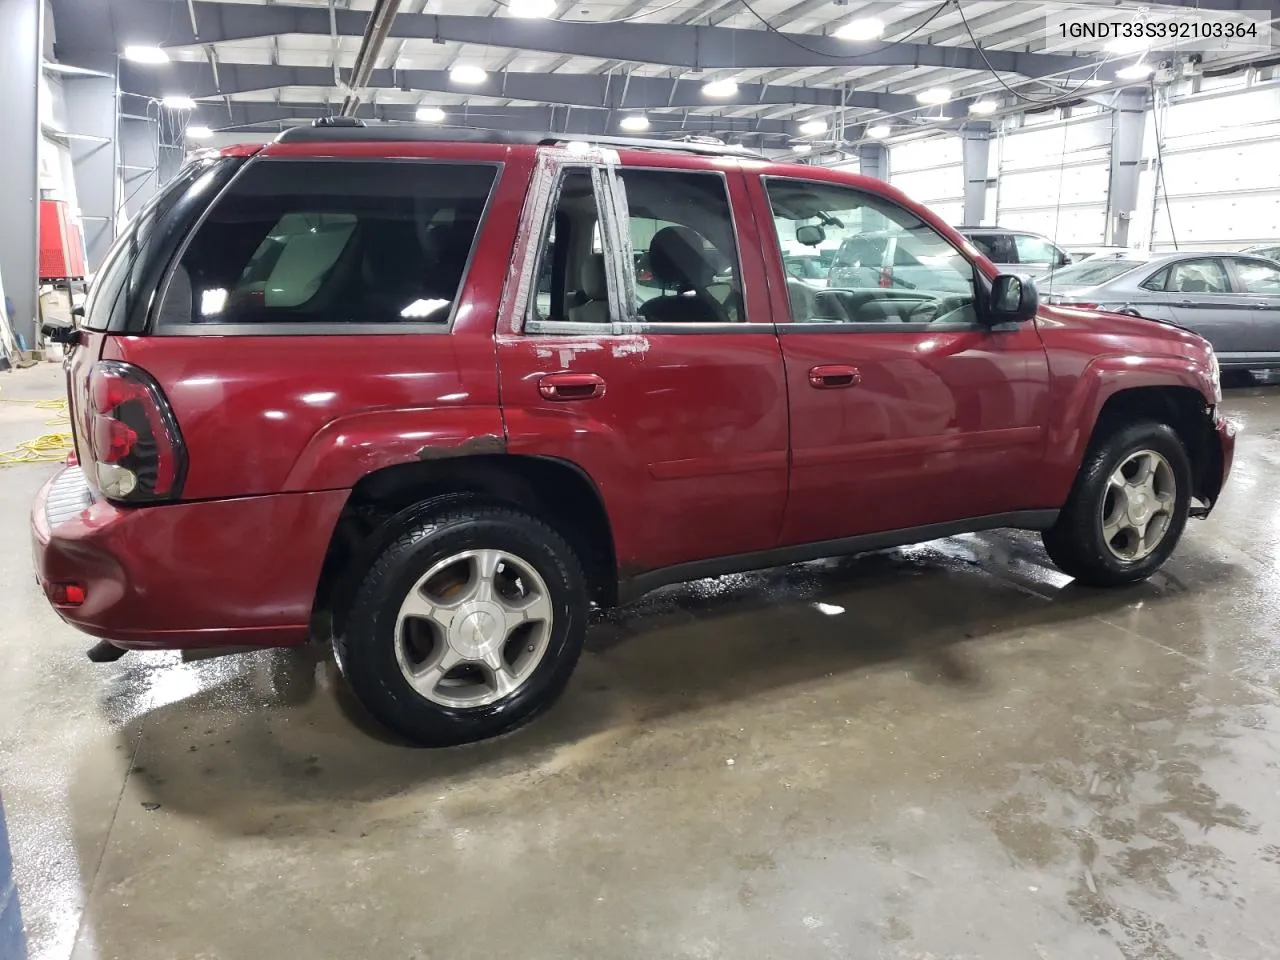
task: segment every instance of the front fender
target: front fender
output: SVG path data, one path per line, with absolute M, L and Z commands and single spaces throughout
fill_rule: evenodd
M 285 481 L 285 491 L 304 491 L 353 487 L 365 475 L 380 469 L 401 464 L 481 454 L 505 453 L 507 445 L 501 410 L 496 406 L 471 406 L 382 410 L 359 413 L 333 420 L 315 433 L 298 456 Z
M 1060 386 L 1051 409 L 1043 490 L 1046 504 L 1062 504 L 1068 496 L 1099 417 L 1108 400 L 1122 391 L 1149 387 L 1190 389 L 1201 395 L 1207 407 L 1215 402 L 1217 384 L 1207 366 L 1194 358 L 1159 355 L 1114 354 L 1092 358 L 1071 383 Z

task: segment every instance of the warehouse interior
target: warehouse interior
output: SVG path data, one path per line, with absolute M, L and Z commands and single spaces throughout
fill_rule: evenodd
M 0 0 L 0 120 L 10 133 L 0 204 L 0 960 L 486 956 L 1120 960 L 1275 957 L 1280 925 L 1280 0 Z M 583 590 L 582 655 L 561 696 L 528 722 L 425 750 L 372 705 L 340 641 L 348 607 L 308 607 L 308 641 L 166 642 L 121 620 L 87 625 L 53 567 L 159 557 L 172 578 L 118 577 L 149 631 L 153 612 L 241 587 L 245 624 L 286 605 L 269 586 L 326 585 L 334 547 L 299 574 L 309 539 L 305 517 L 168 524 L 165 511 L 333 494 L 338 527 L 355 515 L 366 474 L 307 486 L 293 464 L 265 485 L 301 409 L 315 435 L 384 467 L 365 425 L 404 409 L 491 404 L 503 419 L 460 443 L 483 459 L 517 451 L 518 429 L 594 431 L 558 404 L 517 422 L 514 387 L 550 370 L 594 404 L 622 403 L 609 457 L 646 471 L 622 449 L 689 431 L 649 481 L 698 483 L 694 457 L 728 454 L 735 433 L 777 414 L 780 450 L 738 452 L 741 462 L 689 499 L 689 534 L 775 525 L 786 539 L 804 431 L 783 328 L 814 320 L 814 344 L 835 325 L 817 306 L 847 286 L 915 297 L 942 255 L 911 257 L 905 239 L 922 224 L 948 255 L 981 263 L 965 282 L 991 290 L 1011 275 L 1034 299 L 1011 336 L 1037 337 L 1035 359 L 920 323 L 913 308 L 902 331 L 851 354 L 853 336 L 818 359 L 876 390 L 872 361 L 899 378 L 898 406 L 868 427 L 879 407 L 811 407 L 862 446 L 844 469 L 860 512 L 897 516 L 900 496 L 931 499 L 926 479 L 962 456 L 964 418 L 993 424 L 981 467 L 992 493 L 1049 488 L 1055 447 L 1103 448 L 1084 431 L 1044 427 L 1079 410 L 1084 392 L 1034 399 L 1035 383 L 1085 382 L 1095 366 L 1115 390 L 1198 384 L 1204 438 L 1188 443 L 1186 530 L 1168 558 L 1116 590 L 1067 572 L 1049 540 L 1069 508 L 1027 497 L 982 513 L 1008 522 L 920 523 L 918 537 L 834 532 L 848 505 L 814 503 L 806 548 L 677 554 L 681 513 L 654 500 L 627 507 L 663 562 L 632 579 L 619 544 L 608 593 Z M 494 388 L 468 386 L 469 341 L 432 351 L 372 322 L 362 338 L 198 326 L 242 306 L 180 263 L 258 164 L 468 159 L 499 170 L 466 247 L 451 336 L 487 322 L 479 365 L 491 381 L 522 329 L 505 320 L 529 301 L 526 331 L 556 334 Z M 105 509 L 147 516 L 115 540 L 121 558 L 86 560 L 74 543 L 50 560 L 67 471 L 78 475 L 102 442 L 87 343 L 111 372 L 153 363 L 137 395 L 159 397 L 161 420 L 130 425 L 175 438 L 174 496 L 145 474 L 112 488 L 101 456 L 83 503 L 60 517 L 94 530 Z M 683 196 L 650 198 L 625 171 L 645 159 L 725 177 L 732 267 L 672 294 L 657 265 Z M 918 225 L 892 239 L 828 205 L 783 215 L 770 183 L 813 178 L 876 197 Z M 1069 24 L 1115 22 L 1218 24 L 1199 39 L 1088 39 Z M 613 324 L 613 354 L 556 316 L 556 284 Z M 923 446 L 880 483 L 858 478 L 898 424 Z M 718 315 L 673 332 L 639 301 L 680 309 L 725 282 Z M 426 477 L 436 428 L 426 419 L 401 421 L 397 441 Z M 95 327 L 94 284 L 121 302 L 148 284 L 139 316 Z M 779 358 L 776 403 L 748 365 L 766 339 Z M 180 274 L 204 316 L 164 330 Z M 939 350 L 971 360 L 952 380 L 921 377 Z M 775 519 L 758 477 L 775 452 L 783 486 Z M 298 233 L 361 236 L 329 208 Z M 581 489 L 569 483 L 546 518 L 589 514 Z M 220 537 L 242 551 L 244 568 L 210 575 Z M 132 267 L 169 241 L 163 281 Z M 605 524 L 628 478 L 598 482 Z M 369 544 L 404 515 L 405 497 L 372 521 Z M 1154 360 L 1151 336 L 1181 337 L 1178 358 Z M 1044 463 L 1000 447 L 1034 435 Z M 359 397 L 359 418 L 340 424 L 334 398 Z M 571 240 L 586 197 L 597 232 Z M 260 485 L 225 491 L 207 476 L 247 476 Z M 290 211 L 286 182 L 256 199 Z M 155 482 L 155 502 L 134 506 L 135 483 Z M 729 319 L 773 333 L 723 336 Z M 600 278 L 580 282 L 573 243 Z M 1109 409 L 1145 423 L 1151 404 Z

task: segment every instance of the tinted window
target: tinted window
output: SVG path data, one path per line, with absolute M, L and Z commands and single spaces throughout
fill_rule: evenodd
M 1179 262 L 1171 265 L 1165 282 L 1164 291 L 1174 293 L 1201 293 L 1222 294 L 1230 291 L 1230 285 L 1225 269 L 1218 259 L 1193 259 Z
M 1257 261 L 1249 260 L 1235 260 L 1235 269 L 1243 290 L 1250 294 L 1280 295 L 1280 268 Z
M 115 241 L 108 252 L 91 285 L 85 308 L 84 327 L 100 330 L 119 327 L 121 317 L 129 312 L 139 292 L 143 260 L 160 224 L 183 196 L 197 188 L 212 190 L 216 167 L 227 167 L 228 161 L 209 160 L 188 164 L 144 206 Z
M 635 285 L 639 317 L 655 322 L 734 322 L 744 320 L 739 259 L 725 181 L 719 174 L 630 169 L 621 169 L 618 174 L 626 193 L 631 241 L 635 252 L 648 254 L 643 279 L 637 275 Z
M 1143 288 L 1154 291 L 1161 292 L 1165 292 L 1170 270 L 1167 267 L 1157 271 L 1153 274 L 1141 284 Z
M 188 246 L 170 282 L 161 311 L 161 323 L 448 323 L 497 171 L 493 166 L 416 162 L 357 161 L 348 162 L 264 160 L 250 165 L 221 197 Z
M 833 322 L 881 326 L 886 323 L 971 322 L 975 319 L 972 308 L 974 275 L 971 263 L 943 237 L 915 215 L 880 198 L 833 184 L 773 179 L 766 181 L 779 243 L 784 256 L 803 255 L 810 246 L 838 245 L 839 254 L 831 269 L 825 291 L 791 281 L 788 290 L 793 322 Z
M 1015 248 L 1017 252 L 1017 263 L 1059 263 L 1059 255 L 1057 250 L 1047 241 L 1042 238 L 1027 234 L 1018 234 L 1013 237 Z
M 970 241 L 985 256 L 994 263 L 1002 263 L 1009 264 L 1019 262 L 1011 236 L 1006 234 L 976 234 L 966 236 Z

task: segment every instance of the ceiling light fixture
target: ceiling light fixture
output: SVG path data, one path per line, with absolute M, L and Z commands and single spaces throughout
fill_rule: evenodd
M 634 131 L 641 131 L 648 130 L 650 126 L 650 122 L 646 116 L 642 114 L 624 116 L 620 121 L 619 125 L 623 130 Z
M 142 64 L 163 64 L 171 61 L 167 51 L 159 47 L 151 46 L 130 45 L 125 47 L 123 55 L 125 59 Z
M 814 119 L 801 123 L 798 129 L 801 134 L 808 135 L 816 135 L 821 134 L 827 131 L 827 125 L 823 120 Z
M 878 18 L 870 17 L 859 17 L 849 21 L 834 31 L 833 36 L 838 39 L 852 41 L 866 41 L 875 39 L 883 35 L 885 28 L 884 22 Z
M 919 103 L 927 105 L 937 105 L 944 104 L 950 101 L 952 94 L 950 88 L 938 86 L 927 89 L 916 94 L 916 98 Z
M 998 109 L 999 105 L 995 100 L 985 98 L 972 102 L 969 107 L 969 113 L 976 115 L 988 115 L 993 113 Z
M 163 107 L 175 110 L 194 110 L 197 106 L 196 102 L 188 96 L 182 95 L 167 95 L 162 98 L 160 102 Z
M 1104 50 L 1109 53 L 1122 55 L 1143 52 L 1150 48 L 1150 39 L 1141 37 L 1117 37 L 1107 42 L 1104 46 Z
M 866 135 L 876 139 L 884 139 L 891 135 L 892 129 L 889 124 L 882 123 L 869 126 L 866 130 Z
M 1139 62 L 1116 71 L 1116 78 L 1122 80 L 1142 80 L 1148 77 L 1152 72 L 1152 67 L 1146 64 Z
M 550 17 L 555 11 L 557 5 L 556 0 L 508 0 L 508 14 L 513 17 L 534 19 Z
M 736 81 L 732 79 L 721 79 L 705 82 L 702 87 L 703 95 L 716 98 L 726 98 L 736 96 L 740 90 Z
M 488 73 L 478 66 L 466 64 L 455 66 L 449 70 L 449 77 L 451 82 L 464 85 L 475 85 L 484 83 L 487 79 Z
M 188 139 L 207 139 L 213 136 L 213 132 L 209 126 L 199 125 L 188 126 L 185 130 L 185 137 Z
M 415 115 L 417 121 L 425 123 L 442 123 L 446 118 L 446 114 L 440 107 L 421 107 L 416 110 Z

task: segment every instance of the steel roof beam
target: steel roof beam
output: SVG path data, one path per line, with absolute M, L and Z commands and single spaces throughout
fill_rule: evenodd
M 465 96 L 480 96 L 576 106 L 625 110 L 676 107 L 711 109 L 732 106 L 795 105 L 833 109 L 841 106 L 897 112 L 914 108 L 917 104 L 913 96 L 855 91 L 847 92 L 834 88 L 741 84 L 736 96 L 712 99 L 703 95 L 701 79 L 632 76 L 628 84 L 601 74 L 492 73 L 484 84 L 463 86 L 451 82 L 447 70 L 395 70 L 383 68 L 373 70 L 363 86 L 370 89 L 440 92 Z M 174 62 L 162 71 L 144 65 L 121 63 L 121 85 L 124 90 L 157 98 L 177 90 L 196 99 L 236 95 L 282 87 L 333 88 L 333 74 L 329 67 L 297 67 L 219 62 L 216 75 L 207 62 Z
M 878 66 L 933 67 L 984 70 L 988 67 L 977 51 L 966 47 L 944 47 L 918 43 L 874 43 L 862 50 L 835 38 L 761 30 L 674 24 L 580 22 L 470 16 L 403 14 L 395 22 L 389 35 L 395 38 L 433 40 L 702 69 L 794 67 L 855 67 Z M 192 4 L 199 30 L 193 30 L 187 17 L 174 16 L 176 0 L 118 0 L 108 5 L 99 0 L 57 0 L 58 58 L 72 60 L 76 51 L 102 51 L 104 43 L 150 43 L 173 48 L 289 34 L 329 36 L 329 10 L 280 4 L 267 5 L 196 0 Z M 1094 60 L 1070 55 L 988 50 L 987 57 L 994 69 L 1034 77 L 1091 67 Z M 368 16 L 362 12 L 339 10 L 334 17 L 339 35 L 362 36 Z

